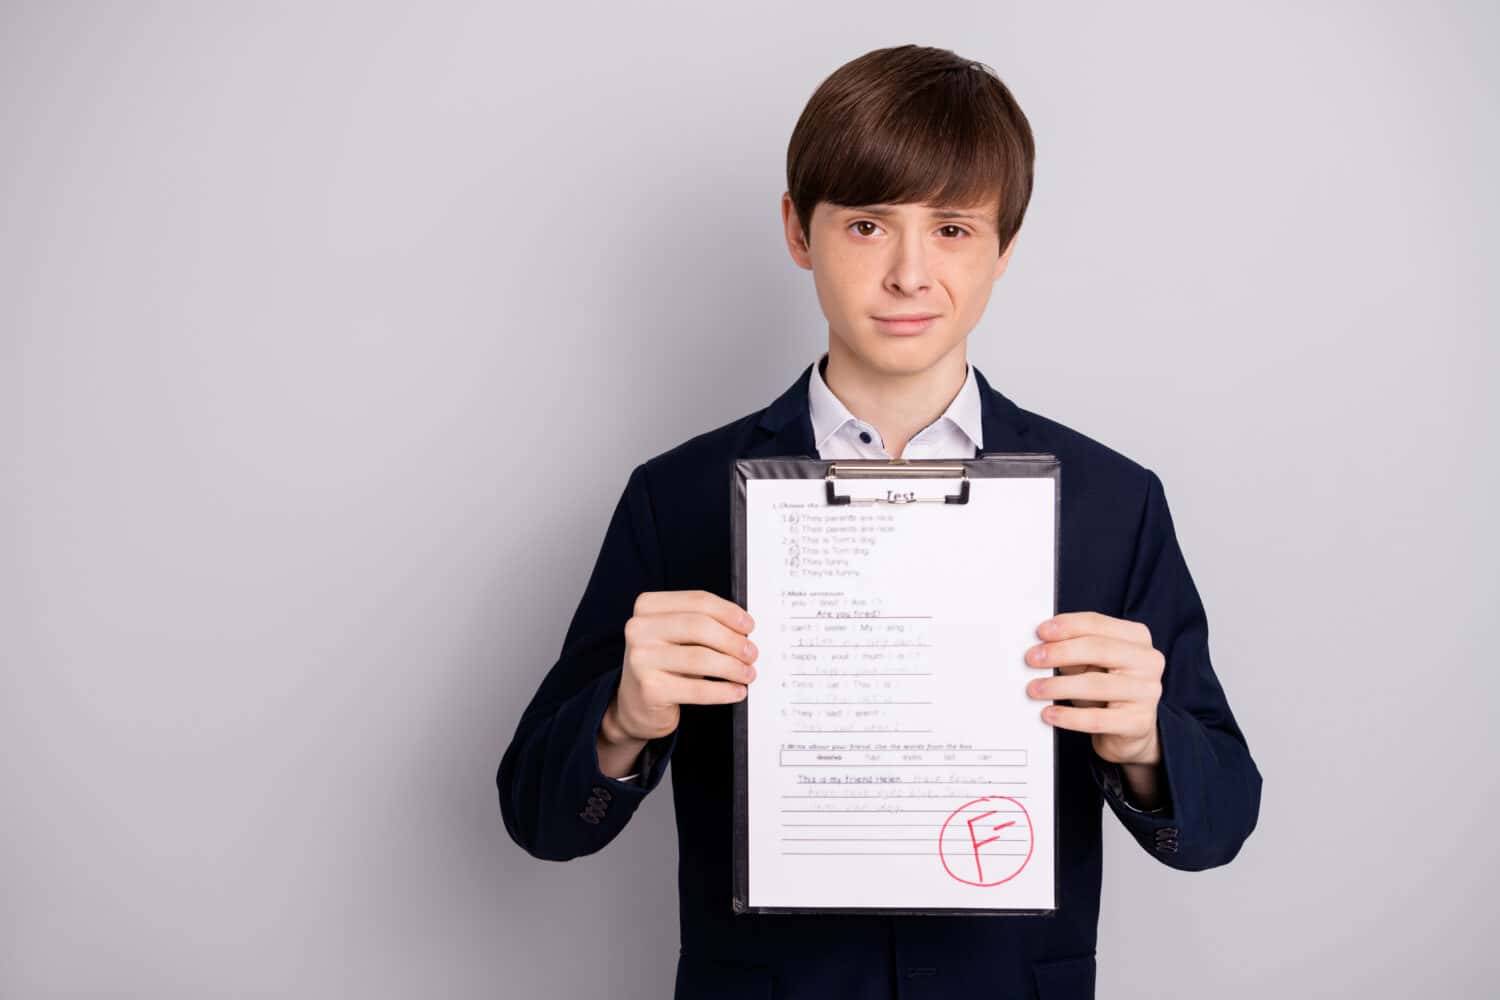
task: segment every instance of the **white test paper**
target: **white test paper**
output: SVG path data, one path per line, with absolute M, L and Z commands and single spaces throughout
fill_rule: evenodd
M 1046 702 L 1026 695 L 1026 682 L 1052 672 L 1026 666 L 1023 653 L 1040 640 L 1034 629 L 1054 613 L 1055 504 L 1053 478 L 971 478 L 969 503 L 827 504 L 824 479 L 749 479 L 746 484 L 746 607 L 754 619 L 758 677 L 747 698 L 748 905 L 768 907 L 1054 909 L 1054 731 L 1039 715 Z M 887 490 L 927 497 L 955 491 L 956 480 L 857 479 L 836 482 L 841 495 L 887 496 Z

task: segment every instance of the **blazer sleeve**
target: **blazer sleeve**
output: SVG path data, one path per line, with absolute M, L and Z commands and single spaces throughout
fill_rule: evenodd
M 1179 547 L 1162 484 L 1154 472 L 1147 470 L 1147 489 L 1121 616 L 1148 626 L 1154 647 L 1166 657 L 1157 720 L 1165 773 L 1167 801 L 1162 808 L 1146 811 L 1129 803 L 1119 767 L 1091 753 L 1091 771 L 1111 809 L 1141 846 L 1164 864 L 1180 870 L 1201 870 L 1229 863 L 1257 824 L 1262 778 L 1211 665 L 1206 614 Z
M 501 813 L 509 836 L 528 853 L 543 860 L 565 860 L 599 851 L 621 831 L 645 796 L 660 783 L 677 741 L 677 731 L 648 743 L 637 763 L 640 774 L 634 781 L 619 780 L 601 773 L 595 745 L 602 717 L 618 688 L 623 668 L 624 630 L 639 593 L 664 589 L 664 573 L 644 466 L 635 467 L 614 510 L 592 572 L 566 633 L 560 653 L 523 713 L 496 775 Z

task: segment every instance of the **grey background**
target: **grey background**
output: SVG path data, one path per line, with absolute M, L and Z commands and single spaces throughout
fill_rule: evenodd
M 501 6 L 445 4 L 5 4 L 0 19 L 0 377 L 4 569 L 0 584 L 0 993 L 7 997 L 666 997 L 677 953 L 674 824 L 665 785 L 605 852 L 562 865 L 529 859 L 504 833 L 492 778 L 522 708 L 553 659 L 631 466 L 773 399 L 827 344 L 810 277 L 786 255 L 777 208 L 789 130 L 818 81 L 855 54 L 908 41 L 948 47 L 994 66 L 1014 89 L 1038 135 L 1038 185 L 1013 262 L 970 342 L 970 357 L 1006 395 L 1127 453 L 1160 473 L 1210 619 L 1214 661 L 1266 780 L 1260 826 L 1231 866 L 1196 874 L 1171 871 L 1138 848 L 1108 812 L 1099 956 L 1101 997 L 1483 995 L 1500 971 L 1487 927 L 1495 892 L 1495 461 L 1497 147 L 1493 4 L 1011 4 Z

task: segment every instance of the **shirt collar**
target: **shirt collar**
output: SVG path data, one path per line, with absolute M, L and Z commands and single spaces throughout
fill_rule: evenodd
M 808 401 L 815 446 L 820 452 L 828 439 L 849 421 L 857 419 L 827 386 L 820 371 L 828 356 L 826 351 L 812 367 L 808 390 Z M 958 393 L 938 420 L 948 419 L 960 429 L 979 451 L 983 448 L 982 413 L 981 402 L 973 366 L 966 363 L 966 379 Z

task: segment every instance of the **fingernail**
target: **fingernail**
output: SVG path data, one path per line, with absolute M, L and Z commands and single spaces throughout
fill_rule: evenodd
M 746 641 L 743 647 L 744 655 L 748 658 L 754 658 L 756 654 L 755 646 L 750 642 Z
M 742 611 L 739 616 L 738 623 L 739 627 L 744 628 L 748 626 L 750 621 L 748 614 Z
M 1043 644 L 1035 647 L 1028 651 L 1028 656 L 1033 663 L 1040 663 L 1045 661 L 1046 657 L 1046 648 Z

